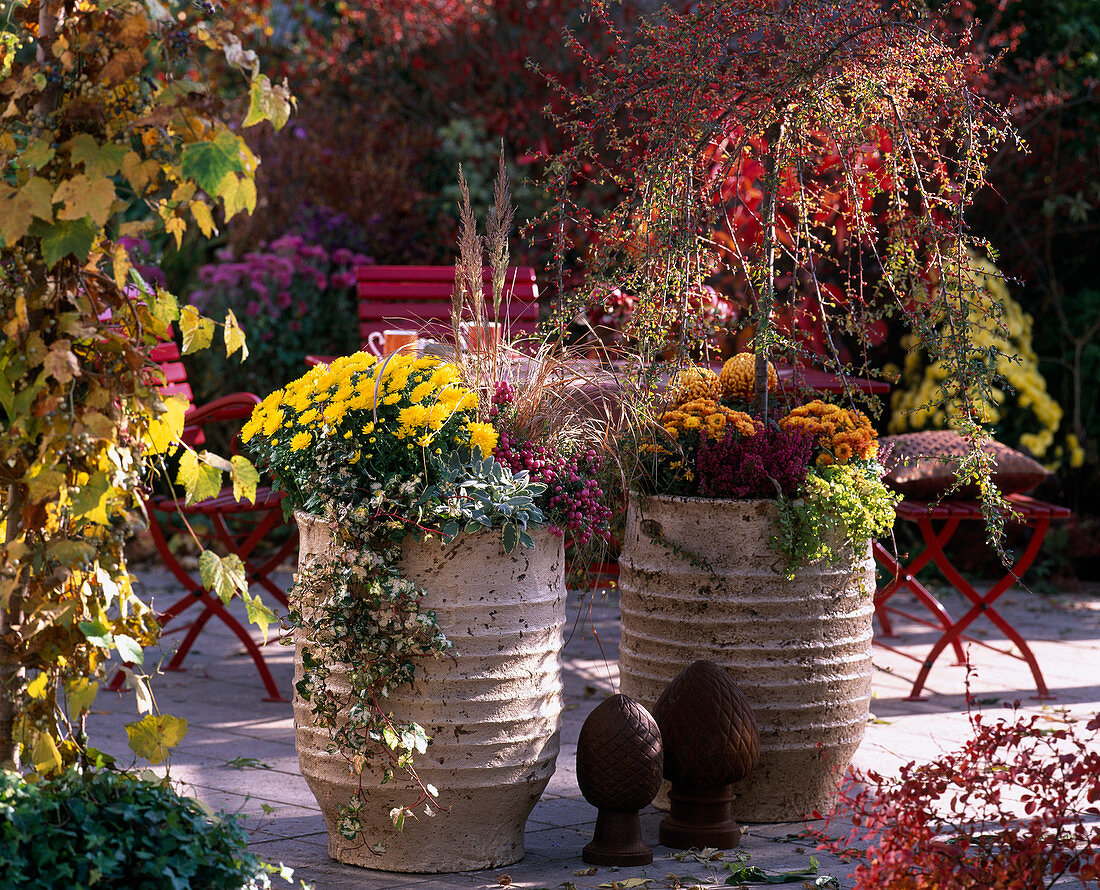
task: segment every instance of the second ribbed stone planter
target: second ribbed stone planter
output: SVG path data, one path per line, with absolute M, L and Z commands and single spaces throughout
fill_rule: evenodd
M 534 548 L 502 553 L 499 530 L 460 536 L 445 548 L 436 540 L 422 543 L 408 537 L 403 545 L 401 573 L 426 588 L 422 609 L 435 611 L 438 624 L 456 646 L 444 658 L 418 664 L 414 685 L 397 690 L 386 702 L 399 722 L 420 722 L 432 740 L 427 752 L 414 760 L 420 779 L 439 788 L 439 809 L 433 817 L 407 818 L 400 833 L 390 824 L 389 809 L 416 800 L 418 792 L 399 770 L 392 781 L 382 785 L 381 769 L 369 764 L 363 773 L 363 834 L 354 841 L 345 839 L 337 829 L 337 814 L 349 800 L 357 783 L 341 754 L 328 752 L 329 731 L 314 724 L 309 704 L 294 696 L 296 744 L 301 770 L 326 819 L 331 857 L 346 863 L 397 872 L 448 872 L 500 867 L 517 861 L 524 855 L 523 837 L 526 820 L 554 771 L 558 752 L 561 710 L 561 633 L 565 615 L 564 554 L 562 539 L 544 530 L 533 530 Z M 333 552 L 333 527 L 315 517 L 297 513 L 301 536 L 300 567 L 306 567 L 319 555 Z M 296 645 L 296 684 L 302 673 L 301 642 Z M 343 682 L 342 667 L 335 665 L 329 683 Z
M 844 771 L 862 740 L 870 704 L 874 566 L 869 543 L 836 567 L 821 560 L 800 570 L 792 581 L 784 577 L 784 559 L 769 544 L 776 527 L 777 507 L 774 501 L 632 496 L 620 565 L 622 632 L 620 647 L 620 690 L 650 709 L 671 680 L 695 660 L 709 660 L 726 669 L 752 705 L 760 733 L 760 761 L 750 775 L 734 785 L 733 818 L 740 822 L 794 821 L 831 807 Z

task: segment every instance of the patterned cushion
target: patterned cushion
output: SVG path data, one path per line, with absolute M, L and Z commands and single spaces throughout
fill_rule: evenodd
M 884 464 L 888 472 L 884 482 L 893 489 L 914 500 L 927 500 L 939 498 L 954 481 L 958 462 L 969 450 L 967 440 L 951 431 L 925 431 L 880 439 L 880 455 L 892 444 Z M 993 482 L 1005 495 L 1028 491 L 1046 478 L 1049 472 L 1029 457 L 993 440 L 987 440 L 982 447 L 994 459 Z M 968 499 L 978 497 L 978 486 L 969 484 L 949 494 L 952 499 Z M 941 461 L 938 456 L 950 458 Z

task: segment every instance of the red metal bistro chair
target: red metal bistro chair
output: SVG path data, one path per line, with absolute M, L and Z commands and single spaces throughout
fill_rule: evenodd
M 1019 582 L 1038 554 L 1051 521 L 1066 520 L 1072 514 L 1069 509 L 1037 500 L 1022 494 L 1006 496 L 1017 514 L 1017 520 L 1031 530 L 1031 537 L 1024 551 L 1005 575 L 984 594 L 979 593 L 950 562 L 944 549 L 962 522 L 983 520 L 979 503 L 968 501 L 944 501 L 936 503 L 908 500 L 902 501 L 896 509 L 898 517 L 918 524 L 925 547 L 904 565 L 897 560 L 877 541 L 874 545 L 874 556 L 888 572 L 889 580 L 875 593 L 875 611 L 884 637 L 894 637 L 890 614 L 899 614 L 914 622 L 940 630 L 940 635 L 924 660 L 913 658 L 922 665 L 906 700 L 919 700 L 929 673 L 940 655 L 950 646 L 959 665 L 967 664 L 961 642 L 974 643 L 1020 659 L 1027 663 L 1034 678 L 1039 699 L 1053 698 L 1045 682 L 1036 658 L 1021 632 L 995 608 L 995 602 L 1005 591 Z M 949 583 L 967 599 L 971 606 L 961 618 L 954 620 L 937 598 L 915 576 L 930 562 L 936 565 Z M 964 634 L 970 625 L 983 615 L 1015 646 L 1019 653 L 1004 650 Z M 909 589 L 932 615 L 932 620 L 905 612 L 887 604 L 891 596 L 903 587 Z M 876 638 L 875 644 L 912 658 Z
M 167 545 L 171 530 L 165 531 L 174 516 L 201 517 L 210 523 L 211 530 L 194 529 L 205 540 L 222 544 L 226 550 L 242 558 L 249 587 L 258 584 L 280 604 L 287 606 L 286 594 L 272 579 L 270 574 L 292 554 L 298 545 L 298 531 L 291 522 L 289 536 L 276 550 L 261 557 L 257 553 L 258 545 L 275 529 L 286 524 L 281 506 L 282 494 L 267 487 L 257 488 L 255 502 L 235 501 L 231 487 L 225 487 L 218 495 L 188 506 L 172 495 L 156 495 L 145 502 L 152 537 L 165 566 L 188 593 L 158 615 L 161 624 L 170 630 L 169 624 L 193 606 L 202 606 L 198 616 L 186 627 L 186 633 L 166 667 L 170 670 L 183 670 L 182 663 L 211 617 L 217 617 L 240 639 L 260 674 L 269 701 L 285 701 L 258 646 L 244 626 L 226 608 L 219 597 L 202 586 L 201 582 L 183 567 Z M 252 393 L 234 393 L 188 409 L 182 439 L 191 446 L 205 442 L 204 427 L 210 423 L 239 421 L 247 418 L 261 399 Z M 166 376 L 161 391 L 166 395 L 184 395 L 191 403 L 193 396 L 176 343 L 165 342 L 154 348 L 152 356 Z M 121 672 L 110 685 L 116 689 L 122 682 Z
M 454 266 L 422 266 L 370 265 L 356 268 L 361 349 L 368 350 L 371 336 L 395 328 L 417 329 L 422 337 L 446 340 L 452 335 L 451 300 L 455 282 Z M 530 267 L 509 267 L 506 272 L 502 313 L 510 334 L 531 334 L 536 330 L 539 318 L 538 291 L 534 269 Z M 487 301 L 492 301 L 491 269 L 485 268 L 483 272 L 483 292 Z M 331 361 L 328 356 L 306 356 L 306 363 L 310 366 Z

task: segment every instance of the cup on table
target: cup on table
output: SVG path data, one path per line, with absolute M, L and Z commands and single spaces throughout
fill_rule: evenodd
M 466 348 L 472 351 L 488 350 L 494 348 L 501 339 L 501 324 L 496 322 L 464 322 L 461 326 L 462 335 Z
M 414 330 L 400 329 L 388 329 L 383 332 L 374 331 L 369 334 L 367 340 L 368 349 L 376 355 L 389 355 L 400 350 L 415 353 L 418 341 L 418 332 Z

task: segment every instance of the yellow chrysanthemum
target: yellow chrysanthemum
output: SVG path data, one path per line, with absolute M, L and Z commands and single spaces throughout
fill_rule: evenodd
M 320 412 L 314 408 L 310 408 L 303 413 L 297 418 L 297 422 L 299 425 L 306 426 L 310 424 L 320 416 Z
M 466 424 L 466 429 L 470 436 L 470 443 L 473 448 L 480 449 L 483 456 L 490 456 L 498 444 L 498 434 L 494 427 L 487 423 L 471 422 Z
M 435 393 L 435 388 L 430 380 L 418 384 L 412 389 L 409 395 L 409 400 L 413 403 L 420 403 Z
M 451 415 L 452 412 L 443 404 L 437 403 L 429 407 L 427 424 L 433 430 L 438 430 L 444 425 Z
M 274 435 L 276 431 L 280 429 L 285 421 L 285 417 L 281 409 L 276 408 L 267 414 L 264 420 L 263 427 L 263 434 L 269 438 Z
M 718 374 L 707 368 L 691 366 L 682 370 L 677 376 L 669 390 L 668 403 L 674 406 L 678 406 L 690 401 L 698 399 L 716 399 L 720 393 Z
M 301 431 L 292 437 L 290 445 L 292 451 L 300 451 L 306 449 L 312 443 L 312 435 L 307 431 Z
M 755 355 L 751 353 L 738 353 L 725 362 L 719 376 L 719 384 L 723 396 L 733 401 L 748 401 L 753 398 L 755 387 Z M 768 361 L 767 368 L 767 383 L 769 392 L 778 386 L 778 377 L 774 366 Z
M 428 424 L 429 409 L 421 404 L 414 404 L 400 410 L 398 417 L 400 426 L 394 433 L 399 438 L 407 438 L 418 434 Z
M 349 402 L 345 401 L 335 401 L 324 409 L 323 414 L 325 421 L 336 426 L 343 420 L 350 408 Z

